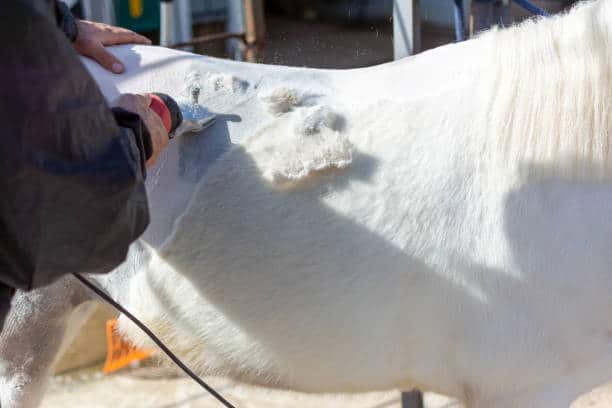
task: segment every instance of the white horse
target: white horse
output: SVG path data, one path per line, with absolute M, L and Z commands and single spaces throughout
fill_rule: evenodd
M 185 102 L 199 89 L 199 104 L 218 114 L 217 124 L 205 133 L 178 137 L 147 178 L 153 220 L 143 239 L 133 244 L 126 262 L 109 276 L 94 278 L 120 302 L 130 309 L 201 374 L 222 374 L 250 383 L 314 392 L 422 388 L 457 397 L 474 408 L 565 408 L 578 395 L 612 378 L 612 184 L 611 135 L 612 83 L 612 0 L 604 0 L 575 7 L 569 14 L 488 33 L 475 40 L 443 47 L 411 58 L 371 68 L 343 71 L 301 69 L 230 62 L 154 47 L 118 47 L 113 50 L 127 65 L 127 74 L 117 77 L 87 63 L 109 100 L 121 92 L 164 91 Z M 35 407 L 66 333 L 71 311 L 93 297 L 69 277 L 50 287 L 17 296 L 0 341 L 0 397 L 3 408 Z M 140 344 L 148 343 L 141 332 L 121 319 L 121 331 Z

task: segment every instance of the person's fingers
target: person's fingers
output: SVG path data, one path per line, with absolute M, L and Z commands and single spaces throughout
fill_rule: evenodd
M 100 44 L 93 44 L 86 50 L 87 51 L 83 54 L 93 59 L 101 65 L 106 69 L 116 74 L 120 74 L 125 70 L 124 65 L 114 55 L 109 52 Z
M 126 31 L 128 32 L 122 33 L 122 36 L 123 40 L 129 42 L 139 44 L 145 44 L 149 45 L 152 43 L 151 40 L 146 37 L 136 33 L 129 30 Z
M 149 168 L 153 166 L 156 163 L 158 154 L 156 154 L 154 153 L 145 163 L 147 168 Z
M 147 109 L 148 114 L 146 120 L 146 124 L 154 127 L 149 130 L 161 133 L 162 135 L 167 132 L 164 125 L 162 120 L 155 111 L 149 108 L 147 103 Z M 163 142 L 163 138 L 159 138 L 162 140 Z
M 150 133 L 156 148 L 155 150 L 158 150 L 162 148 L 167 144 L 168 138 L 168 134 L 162 120 L 155 111 L 147 107 L 146 113 L 142 119 L 143 119 Z
M 142 100 L 146 107 L 149 107 L 151 104 L 152 99 L 151 98 L 150 94 L 138 94 L 140 95 L 136 95 Z
M 150 167 L 155 164 L 159 155 L 165 148 L 168 143 L 168 134 L 161 120 L 154 111 L 149 109 L 149 113 L 144 120 L 150 135 L 153 149 L 152 155 L 146 163 L 147 167 Z
M 149 39 L 130 30 L 122 28 L 110 26 L 105 24 L 92 22 L 84 20 L 78 20 L 79 34 L 74 44 L 75 49 L 80 54 L 92 58 L 106 69 L 117 74 L 119 74 L 125 71 L 124 65 L 113 55 L 104 49 L 104 45 L 116 45 L 128 43 L 137 44 L 151 44 Z
M 130 98 L 136 103 L 146 108 L 150 105 L 151 97 L 147 94 L 126 94 L 124 95 L 129 95 L 129 99 Z
M 151 101 L 151 97 L 147 94 L 133 94 L 128 93 L 120 95 L 113 104 L 113 106 L 118 106 L 130 111 L 131 111 L 140 115 L 145 123 L 148 117 L 152 113 L 156 115 L 150 108 Z
M 161 151 L 165 149 L 169 142 L 168 133 L 161 118 L 150 108 L 151 98 L 149 94 L 123 94 L 117 99 L 116 104 L 121 107 L 127 110 L 138 114 L 146 127 L 151 138 L 152 150 L 152 155 L 146 163 L 147 167 L 151 167 L 156 161 Z
M 115 28 L 106 32 L 101 40 L 104 45 L 116 45 L 128 43 L 151 45 L 151 41 L 147 38 L 130 30 L 117 28 Z

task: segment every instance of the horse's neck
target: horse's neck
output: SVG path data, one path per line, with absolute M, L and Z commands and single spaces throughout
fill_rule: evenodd
M 612 65 L 607 46 L 610 42 L 608 27 L 602 23 L 610 14 L 610 2 L 585 3 L 566 15 L 539 21 L 530 21 L 511 29 L 488 32 L 481 39 L 486 50 L 487 60 L 479 87 L 483 108 L 479 113 L 481 117 L 477 122 L 482 125 L 481 132 L 487 135 L 491 164 L 514 168 L 518 166 L 521 175 L 530 179 L 555 178 L 575 180 L 599 180 L 612 178 L 612 165 L 607 156 L 610 149 L 609 135 L 611 128 L 608 114 L 612 97 Z

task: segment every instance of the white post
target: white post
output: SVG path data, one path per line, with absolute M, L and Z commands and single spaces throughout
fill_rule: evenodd
M 112 25 L 115 24 L 114 6 L 111 0 L 94 1 L 92 0 L 82 0 L 81 3 L 83 10 L 84 18 L 87 20 L 101 22 Z M 69 3 L 75 3 L 74 1 Z
M 178 22 L 176 29 L 174 33 L 176 42 L 186 42 L 190 41 L 193 37 L 193 28 L 191 4 L 191 0 L 177 0 L 176 4 L 177 8 L 177 18 L 174 22 Z M 187 47 L 183 49 L 187 51 L 192 51 L 194 47 Z
M 105 0 L 101 3 L 103 3 L 103 21 L 110 25 L 114 25 L 116 20 L 114 5 L 112 1 L 113 0 Z
M 399 59 L 420 52 L 420 13 L 419 0 L 394 0 L 393 16 L 394 50 L 394 59 Z
M 172 0 L 161 0 L 160 5 L 160 46 L 169 46 L 174 43 L 173 18 L 173 10 L 174 4 Z
M 243 0 L 228 0 L 227 5 L 227 10 L 226 31 L 233 33 L 245 33 L 245 22 Z M 230 59 L 243 60 L 244 45 L 240 39 L 234 38 L 226 41 L 226 49 Z

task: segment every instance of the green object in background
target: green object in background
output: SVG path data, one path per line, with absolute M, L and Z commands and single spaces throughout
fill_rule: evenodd
M 160 26 L 160 4 L 159 0 L 114 0 L 115 13 L 117 21 L 117 25 L 138 32 L 147 32 L 159 30 Z

